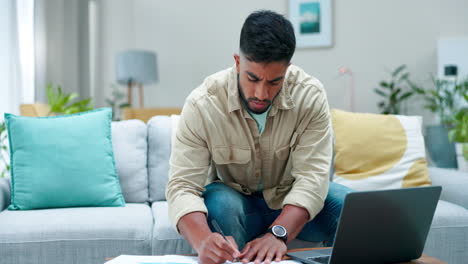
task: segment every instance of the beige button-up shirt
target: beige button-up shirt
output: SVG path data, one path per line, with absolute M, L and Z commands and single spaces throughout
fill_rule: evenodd
M 218 180 L 240 192 L 247 194 L 257 191 L 258 182 L 262 181 L 264 199 L 271 209 L 280 209 L 287 204 L 303 207 L 308 211 L 311 221 L 322 208 L 328 191 L 328 178 L 332 153 L 332 133 L 329 109 L 325 91 L 320 81 L 304 72 L 300 67 L 290 65 L 287 71 L 282 89 L 274 100 L 266 121 L 263 133 L 259 135 L 258 126 L 241 103 L 238 88 L 236 66 L 211 75 L 189 95 L 185 102 L 174 138 L 170 162 L 169 181 L 165 192 L 169 207 L 169 216 L 175 227 L 182 216 L 197 211 L 208 213 L 201 195 L 205 186 L 211 182 Z

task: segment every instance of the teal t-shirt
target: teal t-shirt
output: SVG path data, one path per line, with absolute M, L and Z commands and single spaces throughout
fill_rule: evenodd
M 261 135 L 265 127 L 267 117 L 269 112 L 271 108 L 271 103 L 267 110 L 263 113 L 261 114 L 257 114 L 253 112 L 251 112 L 246 106 L 246 108 L 248 112 L 256 122 L 258 127 L 259 133 Z M 263 189 L 263 185 L 261 177 L 260 179 L 257 186 L 257 191 L 262 191 Z
M 267 110 L 263 113 L 261 114 L 257 114 L 253 112 L 252 112 L 247 108 L 246 108 L 249 113 L 256 122 L 258 127 L 259 133 L 261 135 L 264 129 L 266 122 L 267 117 L 269 112 L 271 108 L 271 103 Z

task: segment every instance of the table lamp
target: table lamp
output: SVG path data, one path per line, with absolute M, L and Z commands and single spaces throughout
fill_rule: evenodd
M 128 50 L 117 53 L 117 65 L 116 63 L 117 78 L 118 83 L 128 85 L 128 103 L 132 105 L 132 89 L 134 85 L 137 85 L 139 89 L 139 97 L 140 107 L 143 108 L 143 85 L 154 83 L 156 83 L 158 79 L 157 73 L 156 56 L 154 52 L 138 50 Z

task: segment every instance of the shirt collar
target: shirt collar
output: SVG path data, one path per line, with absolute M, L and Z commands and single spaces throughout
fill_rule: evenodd
M 270 112 L 270 116 L 274 116 L 278 111 L 279 109 L 284 110 L 292 109 L 295 105 L 292 99 L 290 92 L 290 88 L 291 84 L 288 82 L 289 70 L 286 73 L 285 80 L 282 88 L 277 96 L 274 100 L 271 107 Z M 234 65 L 231 70 L 229 74 L 228 87 L 228 109 L 230 113 L 237 110 L 241 110 L 243 107 L 240 101 L 240 95 L 239 95 L 236 65 Z

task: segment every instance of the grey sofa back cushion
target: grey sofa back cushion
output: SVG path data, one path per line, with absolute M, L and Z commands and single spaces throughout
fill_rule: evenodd
M 170 116 L 156 116 L 148 121 L 148 162 L 149 184 L 149 194 L 151 202 L 158 201 L 162 201 L 166 200 L 165 195 L 165 191 L 168 180 L 169 168 L 169 160 L 171 153 L 171 140 L 172 124 Z
M 125 120 L 127 121 L 112 122 L 112 137 L 115 161 L 121 187 L 126 203 L 140 203 L 147 202 L 149 197 L 148 192 L 147 152 L 147 129 L 145 123 L 139 120 Z

